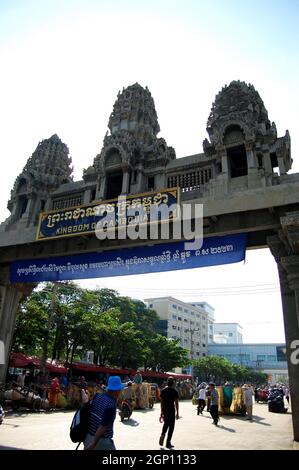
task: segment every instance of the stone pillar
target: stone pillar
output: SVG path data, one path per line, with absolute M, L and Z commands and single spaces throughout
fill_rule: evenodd
M 269 150 L 264 150 L 263 152 L 263 156 L 264 166 L 266 174 L 271 175 L 273 174 L 273 170 L 272 168 L 270 155 Z
M 86 191 L 85 189 L 83 200 L 83 204 L 89 204 L 91 199 L 91 189 L 87 189 Z
M 46 212 L 52 210 L 52 199 L 48 196 L 46 200 L 44 211 Z
M 34 210 L 35 200 L 32 195 L 29 197 L 28 198 L 27 207 L 20 220 L 21 223 L 26 223 L 30 220 L 33 210 Z
M 106 194 L 107 177 L 106 174 L 104 174 L 100 176 L 98 184 L 97 194 L 96 196 L 97 200 L 102 200 L 105 198 Z
M 0 272 L 0 340 L 4 346 L 4 364 L 0 357 L 0 383 L 5 382 L 11 348 L 15 325 L 16 313 L 21 299 L 31 293 L 36 284 L 27 283 L 25 284 L 11 284 L 9 281 L 9 271 L 8 267 L 1 267 Z
M 139 165 L 138 169 L 137 180 L 137 193 L 141 193 L 145 191 L 144 182 L 144 177 L 143 166 Z
M 160 189 L 158 190 L 165 189 L 167 187 L 165 183 L 165 174 L 163 170 L 161 172 L 156 175 L 155 180 L 155 189 Z
M 279 172 L 280 176 L 285 174 L 288 172 L 286 171 L 285 162 L 283 156 L 278 156 L 278 160 Z
M 221 150 L 221 156 L 222 174 L 225 174 L 223 175 L 228 176 L 229 169 L 228 166 L 228 161 L 226 149 L 225 148 Z
M 246 143 L 245 147 L 246 147 L 247 164 L 248 168 L 248 174 L 253 172 L 256 173 L 257 171 L 257 166 L 254 153 L 253 150 L 253 145 L 250 141 L 250 143 Z
M 129 192 L 129 178 L 130 176 L 128 168 L 123 170 L 123 174 L 122 189 L 121 194 L 128 194 Z
M 281 293 L 285 332 L 288 369 L 290 390 L 292 414 L 294 440 L 299 442 L 299 361 L 294 361 L 294 353 L 299 340 L 299 325 L 298 320 L 299 304 L 298 300 L 299 288 L 299 256 L 287 256 L 286 246 L 278 236 L 268 237 L 268 245 L 277 263 L 279 274 Z

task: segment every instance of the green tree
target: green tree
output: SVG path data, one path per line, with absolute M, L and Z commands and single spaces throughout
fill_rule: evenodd
M 170 370 L 176 366 L 184 366 L 188 361 L 186 351 L 178 345 L 178 341 L 168 340 L 155 332 L 158 317 L 155 311 L 150 309 L 141 301 L 119 296 L 114 290 L 106 289 L 87 290 L 82 288 L 71 282 L 47 283 L 41 286 L 22 304 L 17 319 L 17 324 L 15 333 L 14 350 L 20 350 L 26 353 L 40 355 L 44 358 L 51 353 L 52 359 L 59 359 L 71 363 L 79 358 L 81 351 L 94 350 L 94 362 L 101 365 L 120 366 L 124 368 L 136 368 L 143 365 L 148 368 L 161 371 Z
M 43 348 L 43 344 L 48 322 L 48 316 L 43 307 L 33 298 L 29 297 L 25 302 L 21 304 L 17 316 L 12 349 L 16 352 L 23 352 L 24 354 L 33 355 L 40 354 Z
M 146 356 L 144 365 L 146 369 L 152 369 L 160 372 L 164 372 L 169 371 L 175 367 L 181 367 L 185 366 L 188 362 L 188 352 L 179 345 L 179 340 L 169 339 L 161 335 L 157 334 L 151 338 L 151 339 L 148 343 L 145 352 Z
M 202 358 L 192 361 L 194 373 L 200 380 L 207 381 L 213 381 L 219 383 L 225 380 L 232 380 L 234 376 L 233 368 L 233 364 L 229 361 L 224 358 L 217 356 L 207 356 Z

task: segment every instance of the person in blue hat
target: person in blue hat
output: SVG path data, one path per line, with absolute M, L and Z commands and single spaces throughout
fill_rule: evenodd
M 106 392 L 101 394 L 97 393 L 92 401 L 91 410 L 88 429 L 88 433 L 84 441 L 84 450 L 116 450 L 113 439 L 113 426 L 116 416 L 117 400 L 120 393 L 124 387 L 119 376 L 110 376 L 107 384 Z

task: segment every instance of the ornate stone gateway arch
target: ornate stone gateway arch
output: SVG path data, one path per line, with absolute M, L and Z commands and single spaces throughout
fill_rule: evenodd
M 93 164 L 84 171 L 82 180 L 74 182 L 68 148 L 56 135 L 40 142 L 15 182 L 8 205 L 11 215 L 0 226 L 0 341 L 4 344 L 6 365 L 11 345 L 16 310 L 21 298 L 29 294 L 34 286 L 33 279 L 28 277 L 29 282 L 18 282 L 10 273 L 12 263 L 38 264 L 38 260 L 47 260 L 62 256 L 84 255 L 115 250 L 148 246 L 148 240 L 98 240 L 93 233 L 78 226 L 78 219 L 82 210 L 120 194 L 139 198 L 146 193 L 157 195 L 169 188 L 180 188 L 181 203 L 189 204 L 193 210 L 196 204 L 203 204 L 203 228 L 205 241 L 217 237 L 246 234 L 246 249 L 269 247 L 278 265 L 285 328 L 293 417 L 294 439 L 299 441 L 299 174 L 287 174 L 291 168 L 290 137 L 288 132 L 282 137 L 277 137 L 276 125 L 270 121 L 262 100 L 254 87 L 243 82 L 233 81 L 217 95 L 207 122 L 208 139 L 203 141 L 203 153 L 177 159 L 173 148 L 168 146 L 165 140 L 157 137 L 159 126 L 153 99 L 148 89 L 136 83 L 119 93 L 109 120 L 109 130 L 104 139 L 102 150 L 95 158 Z M 68 223 L 50 237 L 43 233 L 37 237 L 39 222 L 50 215 L 52 223 L 62 212 L 64 221 L 76 215 L 76 229 L 68 228 Z M 0 363 L 0 381 L 4 380 L 7 366 Z M 155 246 L 162 242 L 158 239 L 150 242 Z

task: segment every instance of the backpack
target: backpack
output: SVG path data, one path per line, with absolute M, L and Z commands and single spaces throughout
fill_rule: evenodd
M 91 409 L 92 402 L 88 402 L 84 404 L 75 412 L 70 429 L 70 438 L 74 443 L 79 442 L 79 444 L 84 441 L 88 432 L 88 428 L 89 420 Z

